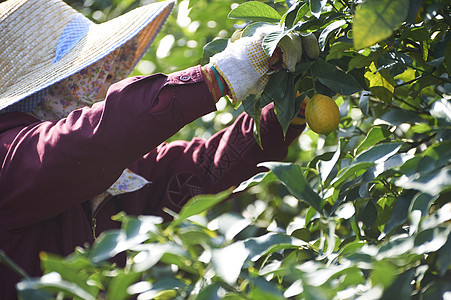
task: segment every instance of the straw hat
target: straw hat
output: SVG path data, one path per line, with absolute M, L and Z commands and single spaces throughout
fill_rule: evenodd
M 138 46 L 134 57 L 129 57 L 135 63 L 142 57 L 168 17 L 174 5 L 174 0 L 149 4 L 135 9 L 110 21 L 100 24 L 94 23 L 60 0 L 9 0 L 0 4 L 0 111 L 18 102 L 31 95 L 37 95 L 53 84 L 83 69 L 102 58 L 121 46 L 134 37 L 138 37 Z

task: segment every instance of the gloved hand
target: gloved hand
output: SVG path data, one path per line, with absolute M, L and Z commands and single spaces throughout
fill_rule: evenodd
M 236 103 L 245 100 L 248 95 L 252 94 L 256 94 L 262 91 L 268 82 L 270 69 L 274 60 L 269 57 L 264 50 L 262 43 L 265 37 L 269 33 L 267 29 L 274 29 L 267 27 L 262 27 L 261 29 L 257 29 L 253 36 L 247 37 L 243 37 L 229 44 L 225 50 L 213 56 L 209 61 L 221 75 L 227 84 L 233 101 Z M 281 51 L 282 61 L 282 67 L 294 72 L 296 64 L 302 59 L 302 40 L 299 33 L 293 32 L 282 38 L 278 45 Z M 281 53 L 277 51 L 274 53 Z

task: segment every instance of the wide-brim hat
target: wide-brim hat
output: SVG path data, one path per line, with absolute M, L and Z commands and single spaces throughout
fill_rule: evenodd
M 102 58 L 123 45 L 132 38 L 137 37 L 138 41 L 135 56 L 128 58 L 136 63 L 146 51 L 168 17 L 174 5 L 174 1 L 157 2 L 139 7 L 121 16 L 101 24 L 96 24 L 62 1 L 58 0 L 9 0 L 0 4 L 0 111 L 76 73 Z

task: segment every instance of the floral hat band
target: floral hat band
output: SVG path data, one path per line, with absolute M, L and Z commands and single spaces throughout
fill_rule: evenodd
M 129 56 L 130 65 L 134 66 L 146 51 L 168 17 L 174 5 L 174 0 L 153 3 L 139 7 L 121 16 L 101 24 L 94 23 L 60 0 L 10 0 L 0 3 L 0 85 L 0 112 L 11 110 L 30 111 L 45 95 L 48 87 L 84 69 L 88 66 L 100 60 L 133 39 L 135 47 L 134 55 Z

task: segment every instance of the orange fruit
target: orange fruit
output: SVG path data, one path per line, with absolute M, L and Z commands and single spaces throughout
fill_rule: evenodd
M 316 94 L 307 104 L 305 110 L 305 115 L 307 123 L 312 130 L 317 133 L 326 135 L 337 129 L 340 121 L 340 113 L 337 105 L 333 99 L 325 95 L 320 94 Z

